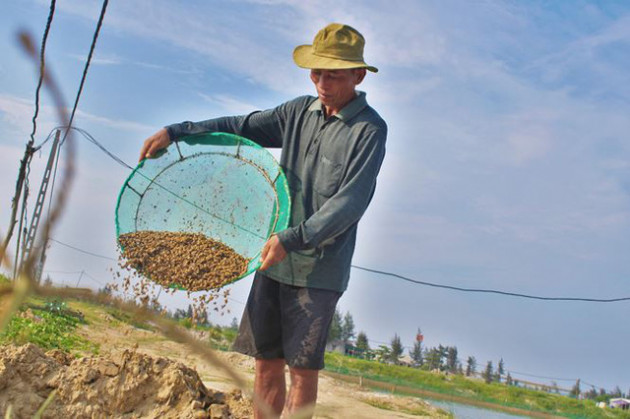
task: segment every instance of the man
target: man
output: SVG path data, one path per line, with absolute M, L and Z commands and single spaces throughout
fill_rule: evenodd
M 262 251 L 262 266 L 255 276 L 234 349 L 256 358 L 254 392 L 278 414 L 295 412 L 305 407 L 313 409 L 317 396 L 318 372 L 323 368 L 324 351 L 329 327 L 339 298 L 347 287 L 358 222 L 370 202 L 384 155 L 387 130 L 386 124 L 366 102 L 365 93 L 354 90 L 366 76 L 366 70 L 377 72 L 376 68 L 366 64 L 363 58 L 364 37 L 350 26 L 333 23 L 318 31 L 312 45 L 297 46 L 292 55 L 299 67 L 310 69 L 310 77 L 317 91 L 317 98 L 309 96 L 298 97 L 273 109 L 242 116 L 218 118 L 195 123 L 185 122 L 168 126 L 146 140 L 141 151 L 141 158 L 149 157 L 184 135 L 206 132 L 230 132 L 250 139 L 265 147 L 282 147 L 281 163 L 289 184 L 292 202 L 290 227 L 269 238 Z M 285 365 L 289 365 L 290 389 L 286 395 Z M 261 417 L 261 410 L 256 408 L 256 417 Z

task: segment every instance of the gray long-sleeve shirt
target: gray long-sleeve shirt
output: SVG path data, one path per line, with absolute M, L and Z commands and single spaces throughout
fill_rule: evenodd
M 364 92 L 358 92 L 358 96 L 335 115 L 326 119 L 319 99 L 309 96 L 299 97 L 270 110 L 255 112 L 248 115 L 217 118 L 199 122 L 184 122 L 166 127 L 172 141 L 186 135 L 207 132 L 229 132 L 248 138 L 264 147 L 282 147 L 280 164 L 285 172 L 290 190 L 292 205 L 289 228 L 278 233 L 278 237 L 288 254 L 283 261 L 265 271 L 266 275 L 281 282 L 293 285 L 344 291 L 347 287 L 356 238 L 357 224 L 370 202 L 375 189 L 377 175 L 384 157 L 387 127 L 383 119 L 367 103 Z

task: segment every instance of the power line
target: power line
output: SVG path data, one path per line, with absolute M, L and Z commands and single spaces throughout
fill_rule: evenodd
M 17 265 L 21 239 L 23 233 L 22 226 L 27 217 L 27 201 L 29 193 L 29 187 L 30 165 L 34 151 L 33 145 L 37 126 L 36 122 L 39 112 L 39 98 L 41 88 L 45 74 L 45 50 L 48 36 L 53 18 L 55 9 L 55 0 L 51 0 L 49 13 L 40 48 L 40 68 L 37 87 L 36 88 L 34 114 L 32 118 L 33 129 L 30 135 L 30 139 L 27 143 L 24 157 L 21 162 L 16 185 L 15 195 L 12 202 L 12 212 L 8 231 L 1 249 L 1 254 L 7 248 L 17 221 L 16 218 L 20 197 L 23 190 L 23 196 L 16 245 L 16 252 L 14 264 L 13 277 L 16 278 L 18 266 Z
M 479 289 L 458 287 L 449 285 L 439 284 L 417 280 L 397 274 L 389 272 L 367 268 L 355 265 L 351 265 L 353 268 L 382 275 L 393 277 L 416 284 L 445 289 L 464 292 L 481 293 L 488 293 L 522 298 L 547 301 L 572 301 L 587 302 L 608 303 L 624 301 L 629 301 L 630 297 L 626 297 L 605 299 L 574 297 L 548 297 L 503 291 L 491 289 Z
M 83 72 L 82 76 L 75 100 L 75 101 L 69 120 L 68 127 L 72 126 L 73 121 L 86 78 L 96 44 L 107 8 L 108 0 L 104 0 L 99 18 L 97 24 L 93 37 L 89 52 Z M 64 140 L 67 136 L 69 131 L 65 131 Z
M 50 217 L 51 207 L 52 209 L 52 199 L 55 185 L 59 159 L 61 154 L 61 146 L 65 141 L 70 131 L 69 129 L 72 125 L 77 108 L 87 76 L 87 74 L 98 38 L 107 7 L 108 3 L 108 0 L 104 0 L 101 11 L 93 37 L 88 55 L 74 103 L 68 124 L 68 129 L 66 130 L 63 138 L 59 144 L 52 174 L 52 180 L 50 194 L 50 199 L 48 211 L 48 217 Z M 42 262 L 45 254 L 45 248 L 41 255 Z
M 440 288 L 465 292 L 490 293 L 525 298 L 549 301 L 571 301 L 594 302 L 614 302 L 630 300 L 630 297 L 626 297 L 614 299 L 599 299 L 589 298 L 567 297 L 548 297 L 534 296 L 525 294 L 506 292 L 497 290 L 473 289 L 457 287 L 420 281 L 389 272 L 375 270 L 355 265 L 352 265 L 353 268 L 392 277 L 398 278 L 403 280 L 421 285 L 425 285 Z M 77 251 L 93 256 L 116 261 L 117 259 L 87 251 L 59 241 L 50 237 L 50 240 Z M 380 344 L 385 342 L 376 342 Z
M 84 250 L 80 248 L 64 243 L 53 238 L 49 238 L 49 240 L 76 251 L 96 257 L 114 261 L 117 261 L 117 259 L 109 257 L 109 256 L 102 255 Z
M 102 151 L 106 154 L 111 158 L 122 166 L 130 170 L 135 169 L 120 158 L 110 151 L 93 137 L 90 133 L 83 129 L 76 127 L 67 127 L 73 129 L 81 134 L 89 141 L 98 147 Z
M 369 272 L 401 279 L 415 284 L 456 291 L 475 293 L 487 293 L 514 297 L 546 301 L 566 301 L 585 302 L 608 303 L 625 301 L 629 301 L 630 297 L 625 297 L 605 299 L 576 297 L 549 297 L 510 292 L 492 289 L 484 289 L 466 288 L 417 280 L 391 272 L 384 271 L 363 267 L 356 265 L 351 265 L 353 268 Z M 87 139 L 98 147 L 111 158 L 128 169 L 133 170 L 133 168 L 105 147 L 86 131 L 80 128 L 68 127 L 79 132 Z M 83 251 L 85 253 L 91 253 Z M 104 257 L 110 259 L 112 258 Z
M 509 373 L 515 375 L 513 374 L 529 377 L 545 379 L 553 380 L 558 381 L 566 381 L 573 382 L 577 381 L 577 379 L 571 378 L 565 378 L 553 377 L 537 375 L 524 373 L 511 370 L 508 370 Z
M 80 271 L 72 271 L 54 270 L 44 270 L 43 272 L 47 273 L 60 274 L 77 274 L 82 272 Z
M 55 10 L 56 0 L 51 0 L 50 8 L 42 40 L 40 51 L 40 71 L 35 94 L 35 107 L 34 114 L 32 118 L 32 131 L 30 137 L 30 146 L 35 142 L 34 138 L 37 128 L 36 122 L 39 111 L 39 102 L 41 86 L 42 86 L 45 73 L 45 51 L 48 37 Z

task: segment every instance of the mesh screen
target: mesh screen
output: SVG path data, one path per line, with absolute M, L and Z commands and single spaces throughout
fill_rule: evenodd
M 185 137 L 168 147 L 159 158 L 143 160 L 127 179 L 119 195 L 116 211 L 116 236 L 130 232 L 146 230 L 202 233 L 215 240 L 221 241 L 249 260 L 247 271 L 236 280 L 252 272 L 260 266 L 259 257 L 264 243 L 273 233 L 284 229 L 289 225 L 290 201 L 288 187 L 285 176 L 274 158 L 268 151 L 249 140 L 232 134 L 222 133 L 209 133 Z

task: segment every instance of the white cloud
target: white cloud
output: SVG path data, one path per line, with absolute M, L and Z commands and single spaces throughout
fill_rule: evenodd
M 33 116 L 34 109 L 33 100 L 29 100 L 13 96 L 12 95 L 0 94 L 0 109 L 2 120 L 5 125 L 10 127 L 14 130 L 25 134 L 30 132 L 32 128 L 32 124 L 31 120 Z
M 93 56 L 90 62 L 90 65 L 118 65 L 122 64 L 122 59 L 117 56 L 113 55 L 106 57 L 99 57 Z M 66 54 L 70 57 L 80 62 L 85 63 L 87 59 L 87 56 L 76 54 Z
M 259 27 L 256 34 L 246 31 L 242 21 L 230 13 L 230 10 L 215 9 L 209 14 L 204 10 L 198 10 L 192 5 L 181 6 L 168 2 L 149 1 L 145 0 L 131 3 L 122 2 L 113 4 L 107 11 L 106 25 L 133 35 L 167 43 L 174 46 L 198 53 L 211 59 L 215 64 L 244 75 L 277 91 L 293 91 L 293 83 L 288 82 L 291 77 L 290 49 L 276 41 L 272 43 L 274 27 L 269 20 L 269 27 Z M 60 5 L 65 12 L 93 20 L 98 14 L 95 10 L 95 4 L 81 1 L 70 1 Z M 267 29 L 273 32 L 268 35 Z
M 31 100 L 13 96 L 0 94 L 0 111 L 2 116 L 2 120 L 9 126 L 16 131 L 26 135 L 30 134 L 32 127 L 33 106 Z M 100 125 L 112 128 L 130 131 L 140 131 L 145 132 L 154 130 L 154 127 L 133 121 L 118 119 L 113 119 L 77 110 L 76 116 L 81 119 L 96 123 Z M 52 112 L 52 108 L 48 105 L 40 106 L 40 113 L 38 119 L 38 137 L 42 132 L 47 133 L 56 125 L 56 121 Z
M 229 114 L 233 114 L 237 115 L 250 113 L 260 108 L 248 102 L 245 102 L 234 97 L 226 95 L 207 95 L 202 93 L 198 93 L 199 96 L 205 100 L 221 107 L 223 111 L 227 112 Z
M 84 112 L 80 110 L 77 110 L 76 115 L 77 117 L 106 127 L 129 131 L 139 131 L 144 133 L 153 131 L 156 127 L 132 121 L 120 119 L 113 119 Z

